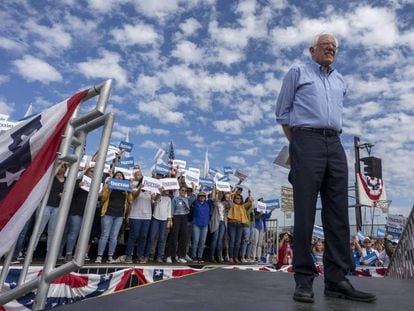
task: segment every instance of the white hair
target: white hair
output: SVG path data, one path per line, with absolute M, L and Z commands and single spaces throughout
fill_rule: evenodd
M 333 37 L 335 39 L 335 43 L 337 48 L 339 47 L 339 43 L 337 38 L 332 34 L 327 32 L 321 32 L 323 33 L 318 33 L 320 34 L 314 36 L 311 42 L 311 47 L 315 47 L 317 44 L 321 36 L 325 35 L 329 35 Z

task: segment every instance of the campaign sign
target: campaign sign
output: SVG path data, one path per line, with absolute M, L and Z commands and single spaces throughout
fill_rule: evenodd
M 214 181 L 213 179 L 205 178 L 200 178 L 199 181 L 200 186 L 203 186 L 204 190 L 206 188 L 213 188 L 214 186 Z
M 239 170 L 236 170 L 234 174 L 234 176 L 235 176 L 240 179 L 243 180 L 245 180 L 247 177 L 247 175 Z
M 223 170 L 224 174 L 229 175 L 229 174 L 233 174 L 234 171 L 232 167 L 226 166 L 227 167 L 223 167 Z
M 168 175 L 170 171 L 170 167 L 168 165 L 160 163 L 157 163 L 155 166 L 155 173 L 158 175 L 164 176 Z
M 265 213 L 266 211 L 267 206 L 266 203 L 258 201 L 256 204 L 256 208 L 258 212 L 262 212 Z
M 319 226 L 315 225 L 314 224 L 313 235 L 314 236 L 320 239 L 324 239 L 324 235 L 323 228 Z
M 210 176 L 215 177 L 218 172 L 218 170 L 213 168 L 209 168 L 208 173 Z
M 163 189 L 166 190 L 175 190 L 179 189 L 179 184 L 177 179 L 175 178 L 165 178 L 160 180 L 162 184 Z
M 125 178 L 126 179 L 128 180 L 134 177 L 133 176 L 132 170 L 125 168 L 121 167 L 117 166 L 119 167 L 114 167 L 113 171 L 114 173 L 114 174 L 119 171 L 123 173 Z
M 387 217 L 387 226 L 393 227 L 396 228 L 400 228 L 404 227 L 405 221 L 405 217 L 401 215 L 392 215 L 390 213 Z
M 182 160 L 175 159 L 174 161 L 173 159 L 173 167 L 178 168 L 178 170 L 182 170 L 186 168 L 186 161 Z
M 126 168 L 130 168 L 134 166 L 134 157 L 124 157 L 126 158 L 121 158 L 119 161 L 119 166 Z
M 364 265 L 371 266 L 375 266 L 375 264 L 378 258 L 377 257 L 376 253 L 373 251 L 371 251 L 365 256 L 361 258 L 361 262 L 362 260 L 364 263 Z
M 81 160 L 79 166 L 80 169 L 82 169 L 86 168 L 88 162 L 90 161 L 91 157 L 87 155 L 84 155 Z
M 389 226 L 387 226 L 387 232 L 396 237 L 399 237 L 402 233 L 403 229 L 402 228 L 398 228 Z
M 83 175 L 82 180 L 83 185 L 80 188 L 88 192 L 90 191 L 90 188 L 92 180 L 91 178 L 85 175 Z M 102 190 L 102 186 L 103 186 L 101 182 L 99 189 L 99 192 L 103 191 Z
M 131 183 L 127 180 L 118 179 L 112 178 L 108 178 L 107 180 L 109 189 L 125 191 L 131 191 L 130 184 Z
M 216 188 L 218 191 L 229 192 L 231 191 L 231 188 L 229 182 L 217 181 L 216 184 Z
M 134 144 L 132 143 L 127 142 L 125 141 L 121 141 L 119 145 L 119 149 L 122 150 L 124 150 L 126 152 L 131 152 L 133 148 Z
M 116 157 L 117 153 L 113 150 L 109 150 L 109 148 L 106 156 L 105 162 L 109 162 L 113 161 Z
M 381 239 L 385 237 L 385 234 L 386 232 L 384 228 L 377 228 L 377 238 Z
M 109 164 L 105 164 L 104 167 L 103 173 L 104 172 L 105 173 L 109 173 L 110 167 L 110 165 Z
M 159 193 L 159 189 L 162 185 L 162 181 L 161 180 L 150 177 L 145 176 L 144 175 L 142 185 L 143 183 L 143 190 L 149 191 L 153 193 Z
M 267 208 L 268 209 L 272 210 L 280 208 L 280 206 L 279 199 L 273 199 L 269 200 L 265 200 L 264 203 L 266 204 Z
M 161 159 L 164 156 L 165 152 L 164 150 L 160 148 L 154 156 L 153 160 L 156 164 L 160 158 Z
M 224 181 L 229 182 L 230 180 L 229 176 L 225 175 L 224 176 L 218 179 L 218 181 Z
M 185 172 L 185 181 L 188 187 L 193 187 L 193 182 L 197 187 L 199 184 L 200 174 L 198 173 L 187 170 Z
M 360 231 L 358 231 L 356 237 L 361 241 L 362 241 L 367 237 Z
M 201 170 L 197 168 L 195 168 L 189 167 L 188 170 L 198 174 L 200 177 L 201 171 Z

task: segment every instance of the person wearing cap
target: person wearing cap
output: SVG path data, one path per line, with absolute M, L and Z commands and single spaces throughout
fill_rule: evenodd
M 379 259 L 379 255 L 378 251 L 373 248 L 373 244 L 370 238 L 366 236 L 363 240 L 362 245 L 363 245 L 361 249 L 361 265 L 370 266 L 376 266 Z
M 314 226 L 317 200 L 320 193 L 322 207 L 322 217 L 325 241 L 324 270 L 325 296 L 367 302 L 372 302 L 376 299 L 375 295 L 356 290 L 345 276 L 356 268 L 351 258 L 349 243 L 350 233 L 348 211 L 348 171 L 346 155 L 340 139 L 342 128 L 342 113 L 347 86 L 343 77 L 332 65 L 338 53 L 338 41 L 332 34 L 322 33 L 313 38 L 309 51 L 311 58 L 306 64 L 293 66 L 284 77 L 276 106 L 276 118 L 289 142 L 289 151 L 291 167 L 289 176 L 293 189 L 295 237 L 293 243 L 293 267 L 296 286 L 293 296 L 294 301 L 314 303 L 313 280 L 318 274 L 311 255 L 312 234 Z
M 210 221 L 210 212 L 212 203 L 211 200 L 207 200 L 206 192 L 198 192 L 197 198 L 191 206 L 192 216 L 192 241 L 191 256 L 194 262 L 203 262 L 203 256 L 208 229 L 208 225 Z

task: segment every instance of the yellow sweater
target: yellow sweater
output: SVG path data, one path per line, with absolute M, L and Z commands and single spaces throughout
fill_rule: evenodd
M 247 211 L 252 205 L 252 201 L 250 197 L 247 202 L 243 204 L 237 204 L 233 203 L 228 213 L 228 222 L 233 223 L 249 224 L 249 221 L 246 210 Z

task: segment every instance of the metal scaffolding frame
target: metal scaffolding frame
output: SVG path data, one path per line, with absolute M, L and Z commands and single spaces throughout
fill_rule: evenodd
M 88 93 L 82 103 L 98 95 L 99 97 L 96 106 L 90 111 L 78 117 L 79 105 L 73 114 L 64 133 L 61 145 L 54 165 L 55 169 L 58 160 L 66 161 L 70 165 L 59 207 L 56 228 L 53 235 L 50 248 L 46 256 L 41 277 L 25 282 L 26 277 L 34 252 L 36 236 L 40 228 L 40 223 L 50 192 L 54 176 L 54 174 L 49 182 L 47 190 L 39 209 L 23 266 L 19 278 L 17 287 L 9 291 L 0 293 L 0 306 L 20 297 L 37 288 L 37 293 L 33 306 L 33 310 L 40 310 L 44 309 L 50 284 L 54 280 L 83 266 L 99 193 L 99 187 L 102 179 L 105 161 L 115 117 L 113 113 L 105 113 L 113 80 L 108 80 L 101 84 L 90 88 Z M 73 194 L 86 139 L 88 133 L 100 127 L 103 127 L 100 144 L 90 189 L 87 200 L 75 254 L 72 260 L 58 267 L 56 265 Z M 1 290 L 7 275 L 15 246 L 14 244 L 6 256 L 0 278 Z

